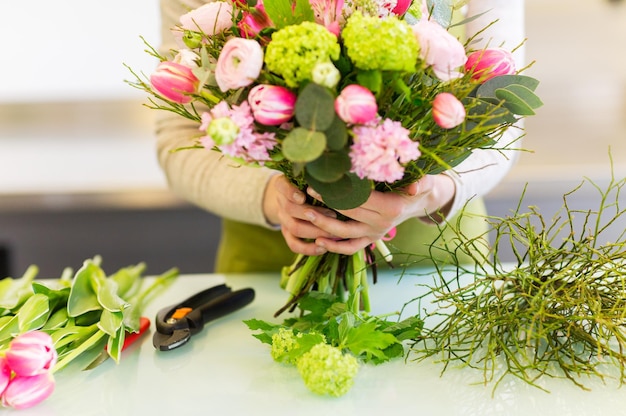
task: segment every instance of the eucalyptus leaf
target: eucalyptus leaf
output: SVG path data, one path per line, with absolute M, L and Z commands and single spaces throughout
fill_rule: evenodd
M 331 150 L 340 150 L 344 148 L 348 142 L 348 131 L 345 123 L 337 116 L 335 116 L 330 126 L 323 132 L 326 136 L 327 147 Z
M 440 24 L 442 27 L 447 28 L 451 25 L 453 8 L 454 4 L 453 0 L 427 0 L 427 4 L 428 10 L 431 14 L 430 18 Z
M 323 131 L 330 127 L 335 117 L 334 102 L 334 96 L 327 88 L 314 83 L 310 81 L 302 90 L 299 94 L 295 106 L 295 116 L 300 126 L 308 130 Z
M 319 181 L 307 174 L 305 177 L 307 181 L 317 192 L 321 194 L 324 202 L 328 207 L 339 210 L 345 210 L 355 208 L 361 205 L 368 199 L 372 189 L 372 185 L 371 181 L 365 179 L 361 179 L 353 173 L 346 173 L 340 180 L 331 183 L 327 183 Z
M 304 163 L 312 161 L 318 158 L 324 151 L 326 147 L 326 138 L 324 134 L 320 132 L 313 131 L 298 127 L 290 131 L 283 141 L 282 148 L 284 156 L 289 160 L 293 162 L 300 162 Z
M 312 177 L 321 182 L 334 182 L 340 179 L 351 169 L 351 161 L 347 153 L 343 152 L 326 152 L 319 157 L 306 165 L 307 173 Z
M 73 280 L 72 286 L 68 300 L 67 310 L 69 316 L 74 317 L 78 316 L 86 312 L 96 310 L 102 309 L 95 291 L 92 284 L 92 280 L 96 278 L 105 278 L 104 273 L 100 267 L 90 260 L 86 260 L 81 268 L 77 272 Z
M 521 97 L 515 92 L 505 88 L 495 90 L 497 98 L 498 98 L 504 101 L 504 106 L 510 111 L 515 114 L 526 116 L 534 115 L 536 113 L 531 106 Z
M 476 97 L 485 97 L 496 98 L 496 90 L 513 84 L 522 85 L 534 92 L 539 84 L 538 80 L 531 77 L 520 75 L 502 75 L 490 79 L 483 83 L 476 91 Z
M 510 91 L 518 97 L 523 101 L 530 107 L 534 109 L 541 107 L 543 103 L 539 97 L 530 89 L 523 85 L 516 84 L 512 84 L 504 88 L 504 90 Z M 496 96 L 498 96 L 499 88 L 496 92 Z

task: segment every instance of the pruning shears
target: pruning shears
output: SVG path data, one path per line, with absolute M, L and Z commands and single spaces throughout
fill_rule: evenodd
M 156 330 L 153 336 L 153 345 L 157 350 L 168 351 L 180 347 L 189 341 L 191 336 L 201 331 L 205 324 L 240 309 L 254 300 L 255 293 L 253 289 L 247 288 L 234 291 L 225 284 L 220 284 L 201 291 L 179 303 L 175 305 L 166 307 L 158 311 L 155 322 Z

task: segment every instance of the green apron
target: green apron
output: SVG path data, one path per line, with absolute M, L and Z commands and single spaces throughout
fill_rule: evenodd
M 443 228 L 427 224 L 417 219 L 411 219 L 397 227 L 397 236 L 386 244 L 394 254 L 394 266 L 426 266 L 436 263 L 450 263 L 450 254 L 441 248 L 444 241 L 452 241 L 458 232 L 466 238 L 486 237 L 488 226 L 485 218 L 486 210 L 482 199 L 475 199 L 466 204 L 461 217 L 452 217 Z M 222 223 L 222 233 L 217 254 L 216 273 L 280 272 L 283 266 L 291 265 L 295 257 L 286 244 L 280 231 L 271 230 L 262 227 L 224 219 Z M 471 256 L 457 254 L 457 261 L 464 263 L 473 263 Z M 487 243 L 481 248 L 487 250 Z M 451 227 L 459 225 L 457 230 Z

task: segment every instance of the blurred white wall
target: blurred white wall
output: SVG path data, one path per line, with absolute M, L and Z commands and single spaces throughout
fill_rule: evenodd
M 143 52 L 144 46 L 140 36 L 144 37 L 149 43 L 156 46 L 160 40 L 158 28 L 158 0 L 108 0 L 104 1 L 86 0 L 1 0 L 0 5 L 0 103 L 112 99 L 140 99 L 140 92 L 129 87 L 123 82 L 129 74 L 123 62 L 138 70 L 150 71 L 155 61 Z

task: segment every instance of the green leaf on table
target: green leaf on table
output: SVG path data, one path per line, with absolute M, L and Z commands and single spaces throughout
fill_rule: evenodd
M 18 327 L 19 333 L 23 333 L 32 330 L 41 328 L 44 325 L 48 318 L 50 311 L 48 299 L 44 294 L 34 294 L 26 300 L 26 301 L 19 310 L 16 316 L 18 317 Z
M 314 83 L 310 81 L 302 90 L 299 94 L 295 106 L 295 117 L 301 127 L 310 130 L 319 131 L 323 131 L 329 128 L 332 124 L 336 116 L 334 108 L 334 96 L 327 88 Z
M 347 153 L 343 152 L 324 152 L 321 156 L 311 162 L 307 163 L 306 167 L 307 173 L 319 181 L 324 182 L 334 182 L 338 180 L 351 169 L 351 160 Z
M 283 141 L 282 147 L 284 156 L 292 162 L 299 162 L 304 163 L 312 161 L 321 156 L 326 147 L 326 138 L 323 133 L 305 129 L 305 128 L 298 127 L 290 131 Z
M 389 358 L 384 350 L 398 342 L 397 338 L 391 334 L 382 332 L 378 330 L 376 322 L 366 322 L 350 328 L 344 341 L 345 347 L 349 349 L 352 353 L 358 356 L 364 357 L 367 361 L 371 361 L 377 363 L 387 361 Z
M 90 311 L 99 310 L 103 308 L 100 304 L 92 282 L 97 279 L 106 277 L 102 269 L 91 260 L 86 260 L 78 271 L 74 277 L 68 300 L 68 316 L 75 317 Z
M 278 330 L 278 328 L 281 326 L 277 324 L 272 324 L 268 322 L 258 319 L 251 319 L 242 321 L 248 326 L 249 330 L 256 331 L 258 330 L 262 332 L 252 335 L 263 343 L 271 345 L 272 343 L 272 333 Z
M 124 341 L 126 332 L 124 328 L 120 327 L 115 335 L 108 338 L 107 345 L 107 351 L 110 357 L 117 363 L 119 363 L 121 353 L 123 346 Z
M 110 276 L 109 279 L 113 280 L 117 285 L 117 292 L 119 296 L 126 298 L 134 295 L 141 285 L 141 277 L 146 268 L 146 263 L 139 263 L 136 265 L 122 268 Z
M 422 319 L 418 316 L 414 316 L 405 319 L 399 322 L 391 323 L 383 329 L 385 333 L 390 333 L 395 336 L 398 341 L 411 340 L 416 339 L 421 334 L 423 327 L 424 323 Z
M 372 192 L 372 184 L 370 180 L 357 178 L 359 177 L 352 173 L 346 173 L 339 180 L 331 183 L 319 181 L 308 174 L 305 174 L 306 181 L 321 195 L 325 204 L 329 207 L 334 209 L 343 210 L 355 208 L 366 202 Z
M 111 311 L 104 309 L 101 315 L 100 320 L 97 324 L 100 329 L 109 335 L 114 337 L 119 330 L 119 328 L 123 327 L 123 313 L 120 311 Z

